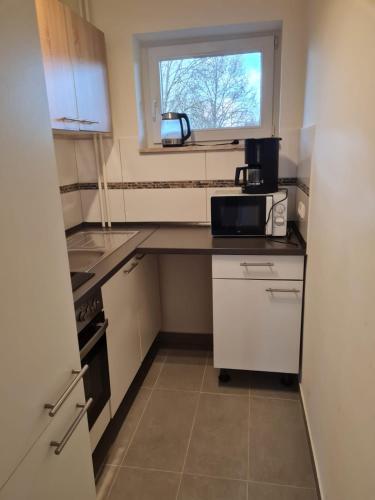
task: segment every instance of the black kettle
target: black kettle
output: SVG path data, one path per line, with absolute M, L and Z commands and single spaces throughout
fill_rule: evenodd
M 167 147 L 176 146 L 180 146 L 184 145 L 185 141 L 191 136 L 191 129 L 189 119 L 185 113 L 168 112 L 162 114 L 161 127 L 161 139 L 162 145 Z M 186 134 L 184 128 L 183 119 L 186 125 Z

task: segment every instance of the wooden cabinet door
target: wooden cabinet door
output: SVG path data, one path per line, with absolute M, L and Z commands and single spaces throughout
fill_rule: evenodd
M 37 441 L 16 470 L 13 475 L 0 492 L 0 500 L 45 500 L 49 499 L 60 500 L 95 500 L 96 496 L 89 440 L 87 419 L 85 415 L 60 454 L 55 456 L 54 448 L 50 446 L 50 441 L 60 441 L 67 431 L 81 410 L 75 404 L 85 404 L 82 381 L 71 395 L 67 404 L 53 420 L 48 428 Z
M 141 346 L 141 355 L 143 360 L 160 330 L 161 324 L 161 310 L 160 299 L 159 276 L 158 263 L 157 256 L 153 255 L 144 255 L 140 261 L 137 271 L 137 314 L 140 338 Z
M 220 279 L 213 279 L 213 313 L 214 335 L 214 366 L 220 368 L 224 368 L 291 373 L 298 373 L 299 367 L 300 336 L 303 286 L 303 281 Z
M 67 7 L 65 8 L 68 36 L 73 67 L 76 94 L 79 118 L 84 121 L 80 126 L 80 130 L 88 131 L 111 132 L 111 119 L 109 98 L 107 64 L 104 34 L 96 28 Z
M 107 342 L 111 392 L 111 415 L 115 414 L 141 363 L 141 355 L 137 316 L 136 290 L 137 274 L 133 258 L 111 278 L 102 288 L 104 310 L 109 322 L 107 332 Z
M 79 130 L 78 118 L 72 62 L 70 57 L 67 33 L 65 19 L 64 6 L 57 0 L 36 0 L 36 8 L 43 59 L 51 122 L 52 128 L 66 130 Z

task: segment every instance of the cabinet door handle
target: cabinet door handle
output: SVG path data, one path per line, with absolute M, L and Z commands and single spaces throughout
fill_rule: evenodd
M 59 119 L 59 121 L 68 122 L 75 122 L 79 123 L 82 121 L 80 120 L 75 118 L 67 117 L 63 117 Z
M 300 293 L 300 290 L 296 289 L 291 289 L 273 288 L 267 288 L 266 291 L 270 293 Z
M 64 436 L 60 442 L 54 441 L 50 441 L 50 446 L 56 448 L 54 452 L 56 455 L 60 455 L 64 448 L 67 443 L 73 434 L 75 430 L 93 402 L 93 398 L 89 398 L 86 404 L 76 404 L 77 408 L 83 408 L 74 420 Z
M 63 404 L 81 379 L 88 369 L 88 365 L 86 363 L 81 370 L 72 370 L 72 374 L 77 375 L 65 390 L 56 403 L 52 404 L 53 403 L 46 403 L 43 408 L 49 409 L 49 416 L 54 417 Z
M 139 262 L 136 262 L 132 264 L 129 268 L 124 270 L 124 274 L 129 274 L 138 266 Z
M 97 124 L 101 123 L 99 121 L 95 121 L 84 119 L 78 121 L 82 124 L 90 125 L 93 124 Z
M 241 265 L 239 266 L 244 267 L 274 267 L 274 263 L 270 262 L 260 263 L 250 263 L 244 262 L 239 264 Z

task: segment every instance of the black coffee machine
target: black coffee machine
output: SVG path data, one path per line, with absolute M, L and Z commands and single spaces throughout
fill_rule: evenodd
M 255 194 L 273 193 L 278 191 L 278 175 L 279 153 L 279 142 L 283 139 L 276 137 L 269 137 L 271 138 L 251 139 L 245 139 L 245 166 L 236 168 L 235 181 L 235 186 L 241 186 L 244 193 Z M 242 179 L 239 179 L 242 171 Z

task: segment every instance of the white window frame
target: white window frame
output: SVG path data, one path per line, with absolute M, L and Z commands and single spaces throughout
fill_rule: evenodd
M 205 56 L 231 55 L 245 53 L 258 52 L 262 54 L 261 110 L 261 117 L 260 126 L 216 129 L 194 130 L 190 140 L 197 142 L 203 142 L 242 139 L 253 137 L 267 137 L 277 133 L 276 129 L 275 102 L 275 33 L 244 37 L 233 39 L 209 41 L 205 42 L 171 44 L 155 46 L 145 48 L 144 57 L 144 64 L 143 87 L 145 107 L 144 114 L 149 144 L 161 144 L 160 129 L 160 123 L 161 119 L 159 61 L 167 59 L 175 59 Z

